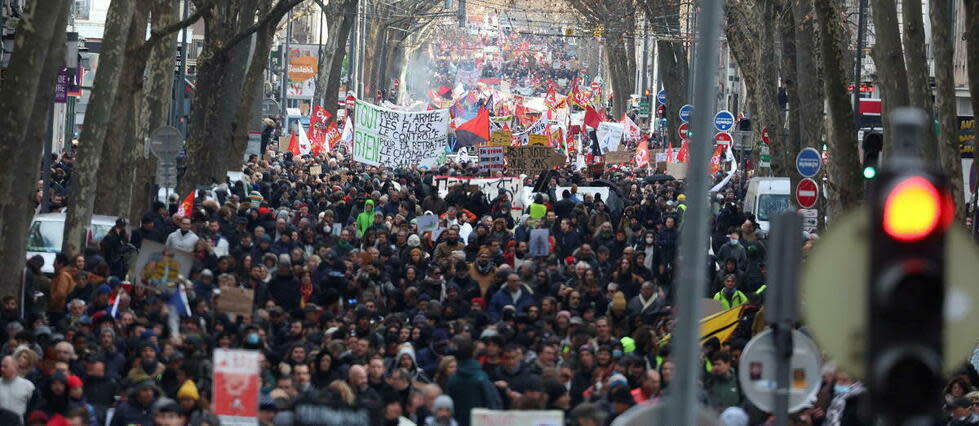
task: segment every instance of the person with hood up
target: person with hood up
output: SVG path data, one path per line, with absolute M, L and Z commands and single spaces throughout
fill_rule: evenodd
M 269 298 L 272 300 L 286 312 L 293 312 L 299 308 L 301 294 L 299 290 L 299 282 L 292 272 L 291 261 L 288 254 L 279 255 L 278 263 L 273 277 L 268 284 L 268 288 Z
M 433 403 L 433 414 L 427 417 L 424 424 L 426 426 L 458 426 L 459 423 L 453 418 L 453 412 L 454 404 L 452 398 L 447 395 L 441 395 L 436 397 Z
M 409 342 L 399 348 L 397 356 L 393 360 L 392 364 L 388 368 L 389 373 L 396 369 L 401 369 L 406 371 L 413 382 L 430 383 L 431 381 L 424 371 L 417 365 L 415 351 Z
M 375 221 L 374 208 L 374 201 L 368 198 L 365 202 L 363 211 L 357 215 L 356 220 L 357 238 L 361 238 L 368 229 L 373 226 Z
M 454 342 L 457 349 L 458 367 L 455 373 L 449 377 L 446 387 L 446 395 L 453 395 L 454 415 L 460 426 L 470 426 L 470 413 L 473 408 L 486 408 L 496 410 L 502 409 L 502 403 L 496 390 L 477 360 L 473 358 L 475 347 L 472 340 L 468 336 L 460 335 L 454 338 Z
M 121 404 L 115 411 L 111 422 L 109 426 L 144 425 L 150 425 L 154 423 L 153 414 L 153 406 L 162 393 L 152 380 L 147 379 L 139 382 L 135 385 L 130 396 L 127 401 Z

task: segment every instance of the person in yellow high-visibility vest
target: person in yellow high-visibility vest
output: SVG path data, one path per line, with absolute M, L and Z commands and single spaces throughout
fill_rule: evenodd
M 537 194 L 535 198 L 533 203 L 529 207 L 529 213 L 531 218 L 536 219 L 541 219 L 546 215 L 547 211 L 547 207 L 541 194 Z
M 725 287 L 719 291 L 714 295 L 713 299 L 719 301 L 725 310 L 731 309 L 741 305 L 748 301 L 747 296 L 741 291 L 736 289 L 737 281 L 735 274 L 729 274 L 724 277 L 723 285 Z

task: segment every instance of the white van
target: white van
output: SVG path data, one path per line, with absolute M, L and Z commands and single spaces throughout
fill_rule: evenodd
M 791 185 L 789 177 L 755 177 L 749 180 L 744 200 L 743 212 L 754 214 L 761 230 L 767 234 L 770 227 L 770 221 L 780 213 L 792 210 L 791 195 Z
M 54 273 L 53 265 L 56 254 L 61 251 L 66 217 L 66 213 L 45 213 L 34 216 L 28 232 L 27 243 L 27 259 L 39 254 L 44 258 L 43 273 L 50 274 Z M 101 215 L 93 215 L 88 230 L 87 243 L 98 243 L 115 225 L 116 217 Z

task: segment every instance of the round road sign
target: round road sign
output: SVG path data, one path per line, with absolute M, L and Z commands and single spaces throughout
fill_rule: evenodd
M 657 108 L 656 113 L 657 117 L 664 117 L 665 115 L 665 106 L 664 104 L 660 104 Z
M 689 124 L 685 122 L 681 124 L 678 128 L 678 132 L 679 136 L 682 140 L 687 140 L 689 135 L 688 136 Z
M 816 182 L 809 178 L 804 178 L 797 183 L 796 194 L 796 200 L 800 207 L 805 208 L 810 208 L 814 206 L 818 198 L 818 188 Z
M 687 104 L 680 108 L 679 113 L 679 117 L 684 123 L 688 122 L 691 114 L 693 110 L 693 106 L 689 104 Z
M 726 110 L 723 110 L 716 113 L 714 117 L 714 125 L 717 130 L 721 132 L 725 132 L 732 129 L 734 127 L 735 121 L 734 115 L 730 112 Z
M 720 132 L 715 134 L 714 139 L 715 143 L 719 145 L 730 145 L 733 141 L 733 137 L 730 133 L 724 132 Z
M 796 161 L 797 172 L 804 177 L 813 177 L 821 170 L 822 158 L 819 152 L 814 148 L 808 147 L 803 149 L 797 154 Z
M 772 329 L 767 329 L 750 340 L 745 347 L 739 361 L 739 365 L 737 370 L 739 382 L 747 397 L 751 402 L 763 411 L 772 412 L 775 406 L 776 380 L 776 350 Z M 814 397 L 821 384 L 820 358 L 821 353 L 811 338 L 796 330 L 792 330 L 793 347 L 790 361 L 789 406 L 789 411 L 793 412 L 798 410 Z
M 661 104 L 666 104 L 667 102 L 666 92 L 665 89 L 661 89 L 657 94 L 657 101 Z
M 762 140 L 766 145 L 770 144 L 770 140 L 768 131 L 767 127 L 763 129 L 761 135 Z
M 596 81 L 595 81 L 591 83 L 590 87 L 593 92 L 597 92 L 599 89 L 599 83 Z
M 348 95 L 346 99 L 345 100 L 345 104 L 347 109 L 352 109 L 355 107 L 356 103 L 356 98 L 352 95 Z

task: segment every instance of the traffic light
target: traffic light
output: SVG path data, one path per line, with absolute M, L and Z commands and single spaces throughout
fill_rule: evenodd
M 919 416 L 931 416 L 941 412 L 943 337 L 943 313 L 945 293 L 944 272 L 945 234 L 953 219 L 954 209 L 951 194 L 944 177 L 937 171 L 927 169 L 913 153 L 895 153 L 870 186 L 871 224 L 871 258 L 868 292 L 868 335 L 865 350 L 867 384 L 874 413 L 886 413 L 885 424 L 905 424 L 905 420 Z M 893 120 L 899 138 L 915 138 L 925 126 Z
M 865 134 L 862 142 L 863 156 L 863 174 L 866 179 L 872 179 L 876 177 L 879 165 L 879 159 L 881 151 L 883 147 L 883 137 L 880 132 L 874 131 Z

